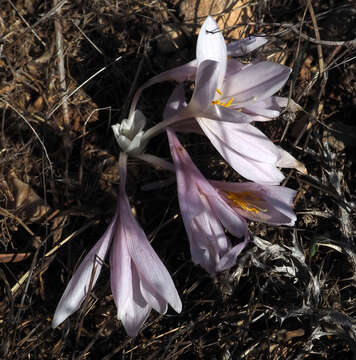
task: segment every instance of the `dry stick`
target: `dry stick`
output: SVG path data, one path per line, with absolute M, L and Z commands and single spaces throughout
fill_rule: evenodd
M 63 100 L 62 104 L 64 131 L 63 143 L 64 145 L 66 161 L 65 170 L 65 176 L 66 192 L 68 195 L 69 175 L 69 160 L 71 152 L 72 145 L 70 137 L 70 123 L 68 106 L 67 97 L 67 88 L 65 76 L 64 54 L 63 49 L 63 43 L 62 26 L 60 20 L 59 20 L 61 9 L 57 9 L 57 15 L 54 21 L 56 37 L 56 41 L 58 64 L 58 68 L 60 87 L 61 96 Z M 58 0 L 53 0 L 53 5 L 55 8 L 58 4 Z
M 317 44 L 318 59 L 319 67 L 319 71 L 316 78 L 321 78 L 321 87 L 318 95 L 318 99 L 317 103 L 312 112 L 312 116 L 309 120 L 306 129 L 309 129 L 312 125 L 314 121 L 318 121 L 321 114 L 323 110 L 323 104 L 322 97 L 325 92 L 325 87 L 328 79 L 327 74 L 325 70 L 323 55 L 321 44 Z M 320 36 L 318 26 L 316 20 L 315 14 L 310 0 L 306 0 L 308 1 L 308 9 L 311 16 L 314 30 L 317 40 L 320 40 Z M 306 147 L 308 142 L 310 138 L 310 133 L 308 133 L 307 137 L 303 146 Z
M 301 133 L 298 137 L 298 143 L 305 131 L 309 129 L 312 125 L 314 120 L 318 119 L 322 111 L 323 106 L 320 106 L 321 98 L 323 95 L 327 80 L 327 73 L 323 70 L 325 69 L 324 64 L 322 48 L 320 44 L 317 44 L 318 59 L 319 67 L 319 71 L 316 75 L 315 82 L 318 78 L 322 77 L 321 85 L 321 89 L 318 96 L 318 100 L 317 107 L 315 106 L 310 117 L 309 118 Z M 310 0 L 307 0 L 307 4 L 309 12 L 311 17 L 316 38 L 320 41 L 320 36 L 319 31 L 316 20 L 315 14 Z M 300 31 L 300 36 L 302 33 Z
M 321 88 L 318 95 L 318 100 L 312 111 L 312 114 L 308 116 L 308 120 L 305 124 L 294 143 L 294 147 L 296 147 L 304 135 L 306 131 L 310 129 L 313 121 L 318 119 L 322 110 L 323 109 L 319 106 L 322 95 L 323 95 L 327 80 L 327 75 L 325 71 L 323 56 L 321 46 L 320 44 L 317 45 L 318 51 L 319 71 L 314 77 L 311 82 L 313 86 L 318 79 L 321 75 L 323 77 L 321 83 Z M 308 4 L 308 9 L 311 16 L 314 29 L 317 39 L 321 40 L 316 20 L 316 17 L 310 0 L 307 0 Z M 285 185 L 290 177 L 293 171 L 290 171 L 287 177 L 283 183 Z M 302 32 L 300 31 L 299 35 L 302 37 Z M 296 101 L 299 102 L 299 99 Z M 304 148 L 306 144 L 305 142 Z
M 17 13 L 23 22 L 26 24 L 27 28 L 31 30 L 31 31 L 34 35 L 41 43 L 45 48 L 46 46 L 46 45 L 35 31 L 33 28 L 26 20 L 21 14 L 16 7 L 14 3 L 10 0 L 7 0 Z
M 16 346 L 14 343 L 12 347 L 12 348 L 16 348 L 17 343 L 16 340 L 18 329 L 17 324 L 20 320 L 22 314 L 24 310 L 24 305 L 27 294 L 31 280 L 35 266 L 36 266 L 40 249 L 41 248 L 38 248 L 35 253 L 31 263 L 30 268 L 27 272 L 28 273 L 28 277 L 25 285 L 23 289 L 23 292 L 19 307 L 14 320 L 15 325 L 15 329 L 13 335 L 13 342 L 16 342 Z M 14 294 L 12 294 L 13 296 L 14 298 Z
M 231 27 L 231 30 L 237 27 L 248 25 L 254 26 L 258 25 L 265 26 L 278 26 L 287 29 L 271 35 L 276 36 L 289 31 L 293 32 L 302 38 L 306 40 L 315 44 L 319 44 L 325 46 L 339 46 L 356 47 L 356 39 L 349 40 L 343 41 L 337 41 L 319 40 L 315 38 L 309 36 L 305 34 L 299 30 L 300 24 L 277 23 L 259 22 L 245 22 Z
M 287 27 L 288 27 L 294 32 L 301 36 L 303 39 L 308 40 L 308 41 L 318 45 L 331 46 L 348 46 L 352 47 L 356 46 L 356 39 L 351 40 L 347 41 L 330 41 L 313 38 L 303 33 L 299 33 L 297 29 L 296 30 L 294 26 L 287 26 L 287 24 L 281 24 Z
M 102 68 L 92 75 L 82 83 L 69 94 L 67 95 L 66 100 L 70 98 L 84 86 L 94 78 L 109 67 L 122 58 L 122 56 L 120 56 L 114 60 L 109 64 L 106 66 Z M 60 107 L 63 104 L 64 100 L 63 100 L 57 105 L 48 113 L 46 117 L 47 119 L 51 117 Z
M 308 8 L 312 21 L 315 34 L 316 38 L 318 41 L 317 47 L 319 66 L 319 74 L 322 74 L 324 81 L 326 81 L 326 73 L 324 73 L 324 65 L 322 49 L 320 42 L 320 36 L 318 27 L 313 7 L 311 3 L 311 0 L 307 0 L 308 4 Z
M 78 26 L 74 20 L 72 20 L 73 25 L 74 25 L 83 36 L 91 45 L 91 46 L 103 56 L 105 56 L 105 55 L 101 49 L 88 37 L 82 29 Z
M 300 51 L 301 38 L 299 36 L 298 43 L 295 57 L 294 58 L 292 68 L 293 66 L 293 74 L 289 90 L 287 108 L 288 108 L 290 100 L 292 97 L 292 93 L 295 86 L 297 74 L 296 75 L 297 71 L 299 74 L 299 70 L 301 66 L 302 58 Z M 283 132 L 280 142 L 282 142 L 284 139 L 290 126 L 291 121 L 288 121 Z M 307 8 L 306 7 L 301 21 L 300 32 L 302 31 L 303 22 L 304 23 L 307 10 Z
M 61 241 L 44 255 L 43 259 L 47 258 L 54 254 L 56 252 L 66 243 L 70 240 L 76 237 L 84 231 L 89 227 L 93 225 L 98 223 L 98 221 L 90 221 L 90 222 L 85 225 L 84 225 L 78 230 L 74 232 L 70 235 Z M 12 294 L 14 297 L 16 296 L 18 291 L 22 286 L 22 285 L 30 275 L 30 271 L 27 271 L 17 282 L 11 289 Z
M 0 207 L 0 215 L 14 219 L 32 236 L 36 236 L 35 235 L 31 230 L 20 218 L 6 210 L 5 208 Z
M 97 270 L 96 258 L 103 264 L 104 264 L 104 259 L 100 259 L 99 257 L 96 257 L 93 266 L 90 279 L 86 297 L 85 298 L 82 306 L 83 316 L 80 316 L 79 321 L 77 324 L 76 329 L 77 333 L 76 335 L 74 349 L 77 347 L 81 334 L 83 330 L 83 324 L 85 316 L 84 311 L 86 309 L 87 309 L 93 288 L 93 284 L 95 276 L 95 274 Z M 74 360 L 75 357 L 73 353 L 72 359 Z

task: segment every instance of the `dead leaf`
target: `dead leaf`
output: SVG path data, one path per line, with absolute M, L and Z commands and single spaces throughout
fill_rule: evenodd
M 12 169 L 8 176 L 7 181 L 12 193 L 14 201 L 9 203 L 9 210 L 14 210 L 16 215 L 23 220 L 33 222 L 37 222 L 50 211 L 50 208 L 43 200 L 31 187 L 31 186 L 25 183 L 17 177 L 16 173 Z

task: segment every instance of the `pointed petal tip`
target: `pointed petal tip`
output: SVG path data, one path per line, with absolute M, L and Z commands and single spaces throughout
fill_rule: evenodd
M 71 314 L 72 313 L 65 313 L 56 311 L 53 317 L 51 324 L 51 328 L 54 329 L 56 328 L 64 322 Z
M 217 26 L 217 24 L 214 18 L 210 15 L 209 14 L 203 23 L 202 27 L 203 26 L 206 26 L 204 27 L 212 25 L 213 26 Z
M 117 318 L 122 324 L 128 336 L 133 337 L 137 336 L 144 323 L 147 319 L 150 313 L 151 309 L 149 306 L 144 307 L 146 308 L 141 308 L 139 313 L 135 312 L 136 311 L 131 312 L 131 311 L 127 312 L 128 309 L 122 312 L 118 311 Z
M 123 323 L 123 326 L 126 332 L 129 337 L 135 337 L 137 336 L 140 329 L 136 327 L 131 327 L 126 325 L 126 327 Z
M 180 298 L 178 294 L 177 295 L 177 296 L 174 302 L 170 303 L 171 306 L 178 314 L 181 313 L 182 309 L 182 303 Z
M 53 319 L 51 325 L 52 330 L 56 329 L 57 328 L 59 324 L 56 322 L 55 323 Z

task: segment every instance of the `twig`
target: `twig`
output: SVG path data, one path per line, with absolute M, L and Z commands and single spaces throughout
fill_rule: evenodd
M 14 4 L 11 0 L 7 0 L 17 13 L 21 19 L 31 31 L 34 35 L 41 43 L 44 47 L 46 47 L 46 43 L 42 41 L 42 40 L 32 27 L 21 14 L 18 10 Z
M 58 64 L 58 68 L 60 87 L 60 91 L 63 98 L 62 105 L 64 125 L 65 130 L 69 131 L 70 123 L 68 106 L 67 97 L 67 91 L 64 60 L 63 42 L 62 27 L 61 23 L 59 19 L 61 9 L 57 9 L 57 16 L 54 21 L 55 25 L 56 41 L 57 52 Z M 54 4 L 53 4 L 55 8 L 57 4 L 57 0 L 53 0 Z
M 313 7 L 311 1 L 312 0 L 307 0 L 308 5 L 308 9 L 311 17 L 316 38 L 319 42 L 320 42 L 320 36 L 318 27 Z M 318 57 L 319 65 L 319 72 L 323 77 L 326 82 L 326 75 L 324 72 L 324 65 L 322 48 L 320 44 L 320 43 L 317 46 Z
M 61 248 L 62 246 L 70 240 L 76 237 L 84 231 L 89 227 L 97 223 L 99 221 L 90 221 L 90 222 L 83 226 L 78 230 L 74 232 L 70 235 L 64 239 L 55 246 L 44 255 L 44 258 L 48 258 Z M 27 271 L 17 282 L 11 289 L 12 295 L 12 296 L 16 296 L 18 291 L 22 286 L 22 285 L 30 275 L 30 271 Z
M 341 41 L 318 40 L 318 39 L 309 36 L 299 31 L 301 24 L 276 23 L 260 22 L 246 22 L 244 23 L 240 23 L 231 27 L 231 29 L 247 25 L 254 26 L 262 25 L 267 26 L 276 26 L 288 29 L 277 33 L 271 34 L 276 36 L 289 30 L 293 32 L 302 38 L 316 44 L 327 46 L 337 46 L 356 47 L 356 39 Z
M 14 219 L 28 232 L 31 236 L 35 236 L 35 235 L 31 230 L 20 218 L 1 207 L 0 208 L 0 215 Z
M 105 55 L 101 49 L 86 35 L 82 29 L 78 26 L 74 20 L 72 20 L 73 25 L 74 25 L 83 36 L 93 47 L 96 50 L 103 56 L 105 56 Z
M 287 24 L 281 24 L 282 27 L 289 27 L 292 31 L 300 36 L 304 39 L 308 41 L 318 45 L 331 46 L 343 46 L 352 47 L 356 46 L 356 39 L 351 40 L 347 41 L 337 41 L 319 40 L 309 36 L 303 33 L 298 31 L 295 27 L 295 26 Z
M 288 101 L 287 108 L 288 108 L 290 100 L 292 97 L 292 93 L 295 87 L 295 86 L 297 75 L 301 66 L 302 58 L 302 54 L 305 52 L 300 49 L 301 40 L 299 37 L 297 48 L 295 53 L 295 57 L 293 61 L 293 74 L 291 78 L 291 80 L 288 97 Z M 280 141 L 281 142 L 283 141 L 286 135 L 289 128 L 291 122 L 289 120 L 286 125 L 281 138 Z M 301 21 L 300 32 L 302 28 L 302 26 L 303 22 L 304 23 L 307 10 L 306 8 L 305 10 Z
M 57 11 L 57 15 L 54 20 L 56 39 L 57 54 L 60 91 L 62 99 L 63 99 L 62 103 L 63 119 L 64 131 L 63 142 L 65 153 L 65 172 L 64 177 L 66 181 L 66 191 L 68 194 L 69 164 L 69 159 L 71 154 L 72 144 L 70 137 L 70 124 L 69 111 L 67 97 L 67 90 L 65 70 L 64 59 L 62 26 L 59 19 L 61 11 L 60 7 Z M 57 0 L 53 0 L 53 5 L 55 8 L 58 4 Z
M 106 66 L 102 68 L 95 73 L 86 80 L 70 93 L 67 97 L 68 100 L 71 97 L 84 86 L 94 78 L 109 67 L 110 66 L 122 58 L 122 56 L 120 56 Z M 51 117 L 59 108 L 62 105 L 63 101 L 63 99 L 59 104 L 54 107 L 47 115 L 47 119 Z

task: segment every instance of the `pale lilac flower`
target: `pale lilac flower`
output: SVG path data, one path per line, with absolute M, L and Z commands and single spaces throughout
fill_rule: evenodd
M 270 185 L 279 184 L 284 178 L 284 174 L 276 167 L 289 167 L 302 169 L 301 163 L 297 161 L 294 157 L 279 147 L 273 144 L 261 131 L 249 124 L 241 124 L 221 121 L 217 121 L 206 118 L 199 122 L 199 128 L 197 128 L 197 124 L 193 118 L 182 120 L 171 125 L 177 131 L 183 131 L 201 133 L 205 133 L 209 138 L 212 144 L 219 152 L 222 156 L 239 174 L 248 179 L 259 183 L 272 184 Z M 186 106 L 183 86 L 180 85 L 176 87 L 167 103 L 163 117 L 166 119 Z
M 169 303 L 175 311 L 180 312 L 182 307 L 181 301 L 173 282 L 167 270 L 149 243 L 145 234 L 133 216 L 125 190 L 126 180 L 126 154 L 120 153 L 120 190 L 117 209 L 113 219 L 105 233 L 84 259 L 70 281 L 57 307 L 52 323 L 54 329 L 69 316 L 78 309 L 97 281 L 105 258 L 110 248 L 111 288 L 118 311 L 118 319 L 121 320 L 128 335 L 135 336 L 148 316 L 152 308 L 162 314 L 166 312 Z
M 233 59 L 228 62 L 225 42 L 221 32 L 213 30 L 218 28 L 216 23 L 210 15 L 204 23 L 199 34 L 197 44 L 197 70 L 193 95 L 187 107 L 184 112 L 192 112 L 196 118 L 206 118 L 239 123 L 251 122 L 251 119 L 244 114 L 236 110 L 240 108 L 268 98 L 280 89 L 288 79 L 291 69 L 285 66 L 271 62 L 258 62 L 245 67 L 239 71 L 234 66 L 236 61 Z
M 275 225 L 293 225 L 296 218 L 292 208 L 292 202 L 296 191 L 278 186 L 261 185 L 253 183 L 238 183 L 208 182 L 193 163 L 188 154 L 179 141 L 172 129 L 167 129 L 171 152 L 176 170 L 179 203 L 184 223 L 187 232 L 193 262 L 200 265 L 211 274 L 227 269 L 235 265 L 237 257 L 249 241 L 248 227 L 244 218 L 256 221 L 260 221 Z M 243 240 L 237 246 L 232 246 L 230 241 L 226 234 L 225 229 L 232 235 Z
M 197 58 L 185 64 L 161 73 L 151 78 L 138 89 L 135 95 L 130 108 L 130 115 L 134 112 L 136 108 L 137 102 L 143 90 L 157 83 L 168 81 L 175 81 L 180 83 L 189 80 L 194 80 L 197 70 Z M 226 52 L 227 56 L 245 56 L 249 53 L 262 46 L 269 41 L 262 35 L 260 36 L 250 36 L 244 39 L 234 41 L 226 45 Z M 216 27 L 217 34 L 220 30 Z M 227 70 L 229 70 L 229 64 Z
M 195 88 L 188 107 L 180 114 L 176 114 L 175 121 L 182 118 L 186 118 L 190 113 L 195 117 L 207 117 L 211 119 L 241 123 L 252 122 L 251 118 L 239 113 L 236 109 L 267 99 L 280 89 L 288 79 L 291 69 L 285 66 L 271 62 L 260 62 L 244 66 L 234 59 L 227 60 L 228 51 L 223 37 L 212 17 L 208 16 L 201 28 L 198 38 L 196 53 L 196 60 L 180 67 L 169 70 L 156 76 L 145 84 L 145 88 L 155 83 L 174 79 L 179 82 L 189 79 L 195 79 Z M 251 45 L 255 42 L 257 48 L 267 40 L 260 38 L 255 38 L 251 40 L 245 39 L 238 43 L 240 50 L 245 48 L 247 52 L 255 48 Z M 136 103 L 134 99 L 131 110 L 135 107 Z
M 284 156 L 284 151 L 272 143 L 260 130 L 248 123 L 252 121 L 262 121 L 279 115 L 277 104 L 284 105 L 282 99 L 271 96 L 280 89 L 289 77 L 290 69 L 285 66 L 268 62 L 261 62 L 244 66 L 234 59 L 228 61 L 226 47 L 223 37 L 212 17 L 209 16 L 204 23 L 199 34 L 197 45 L 197 54 L 194 92 L 188 105 L 185 101 L 185 95 L 182 84 L 178 86 L 168 101 L 163 121 L 145 132 L 142 139 L 146 141 L 170 125 L 178 131 L 199 131 L 191 119 L 196 118 L 200 128 L 223 157 L 236 171 L 246 178 L 256 182 L 268 184 L 279 184 L 285 177 L 277 167 L 285 166 L 297 168 L 301 164 L 290 155 L 288 163 L 281 161 Z
M 297 193 L 295 190 L 281 186 L 265 185 L 249 182 L 236 183 L 220 181 L 209 181 L 218 191 L 231 205 L 238 214 L 250 220 L 278 226 L 281 225 L 293 226 L 296 220 L 296 216 L 293 210 L 293 201 Z

